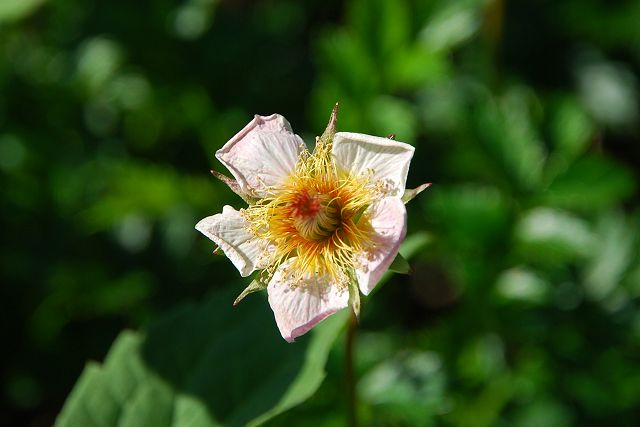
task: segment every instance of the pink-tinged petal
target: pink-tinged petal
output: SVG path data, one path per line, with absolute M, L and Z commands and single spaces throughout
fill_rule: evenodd
M 400 245 L 406 234 L 406 210 L 403 202 L 397 197 L 386 197 L 370 207 L 371 224 L 375 232 L 375 247 L 361 258 L 363 266 L 356 270 L 360 290 L 364 295 L 368 295 L 376 285 L 384 273 L 397 255 Z
M 252 273 L 254 270 L 264 268 L 266 262 L 265 255 L 267 251 L 268 242 L 254 237 L 246 228 L 247 223 L 240 213 L 230 206 L 224 206 L 222 213 L 207 217 L 198 222 L 195 228 L 217 244 L 240 272 L 241 276 L 245 277 Z
M 306 333 L 322 320 L 334 313 L 348 306 L 349 294 L 348 289 L 340 289 L 333 283 L 329 277 L 312 277 L 303 283 L 292 287 L 290 277 L 286 272 L 293 259 L 288 259 L 275 273 L 267 288 L 269 303 L 274 313 L 276 322 L 282 336 L 287 342 L 292 342 L 298 337 Z
M 354 175 L 373 173 L 372 179 L 380 180 L 389 188 L 389 195 L 401 196 L 405 189 L 407 173 L 414 150 L 413 146 L 387 138 L 378 137 L 364 134 L 340 132 L 335 135 L 333 145 L 333 153 L 335 161 L 339 168 Z
M 216 156 L 228 169 L 236 179 L 242 191 L 260 197 L 265 195 L 265 187 L 278 186 L 293 172 L 301 152 L 306 149 L 301 138 L 293 133 L 289 123 L 280 115 L 274 114 L 270 116 L 262 116 L 256 115 L 251 122 L 216 152 Z

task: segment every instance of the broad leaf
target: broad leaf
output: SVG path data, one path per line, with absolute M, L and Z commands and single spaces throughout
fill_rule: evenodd
M 318 325 L 312 333 L 289 345 L 279 336 L 267 303 L 261 298 L 254 298 L 235 308 L 231 304 L 233 297 L 229 291 L 215 293 L 201 304 L 184 306 L 162 317 L 144 333 L 123 332 L 114 344 L 103 365 L 92 363 L 88 365 L 68 399 L 56 423 L 57 427 L 78 426 L 90 427 L 129 426 L 190 426 L 195 427 L 256 425 L 300 403 L 313 394 L 325 376 L 324 367 L 331 346 L 345 323 L 347 312 L 339 313 Z

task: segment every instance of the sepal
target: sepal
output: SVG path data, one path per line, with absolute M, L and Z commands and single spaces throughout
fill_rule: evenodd
M 269 281 L 261 276 L 260 272 L 256 277 L 242 292 L 236 299 L 233 304 L 233 306 L 237 306 L 247 295 L 266 289 Z
M 354 271 L 350 273 L 349 288 L 349 305 L 353 311 L 353 312 L 359 321 L 360 309 L 361 308 L 360 293 L 357 278 Z
M 229 177 L 217 171 L 211 170 L 210 172 L 214 177 L 218 179 L 224 183 L 236 194 L 244 200 L 247 204 L 251 204 L 255 202 L 258 198 L 253 197 L 242 190 L 236 180 Z
M 410 265 L 406 259 L 399 253 L 398 253 L 390 265 L 388 269 L 391 271 L 401 274 L 410 274 L 412 270 Z
M 423 191 L 432 185 L 431 183 L 425 183 L 413 189 L 405 189 L 405 191 L 401 198 L 402 202 L 406 204 Z

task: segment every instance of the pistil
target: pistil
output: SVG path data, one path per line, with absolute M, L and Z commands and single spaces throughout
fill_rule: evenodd
M 340 226 L 341 220 L 338 202 L 329 195 L 304 189 L 297 192 L 293 198 L 289 206 L 293 224 L 300 236 L 309 241 L 318 242 L 325 240 L 331 236 Z

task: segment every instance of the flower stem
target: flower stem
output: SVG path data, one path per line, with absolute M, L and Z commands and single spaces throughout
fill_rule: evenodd
M 357 427 L 357 407 L 356 382 L 354 368 L 354 341 L 358 324 L 358 320 L 354 311 L 351 309 L 346 339 L 346 382 L 347 404 L 347 425 L 350 427 Z

